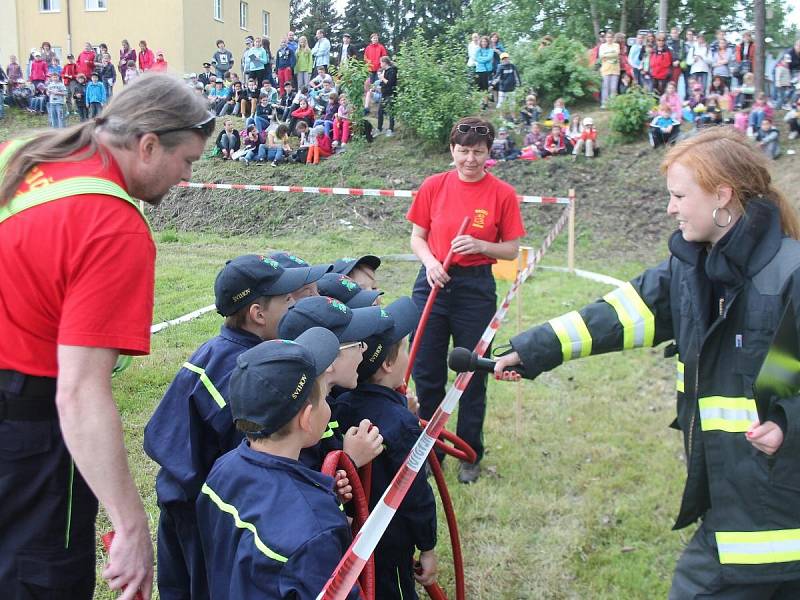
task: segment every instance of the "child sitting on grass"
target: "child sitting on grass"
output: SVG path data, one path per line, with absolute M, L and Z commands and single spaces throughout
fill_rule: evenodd
M 197 503 L 197 518 L 207 567 L 209 596 L 212 600 L 234 598 L 316 598 L 351 543 L 351 535 L 347 518 L 340 506 L 340 498 L 350 496 L 351 489 L 343 472 L 338 472 L 335 480 L 303 465 L 298 460 L 301 449 L 317 442 L 326 430 L 331 415 L 319 379 L 339 353 L 339 342 L 334 334 L 322 328 L 312 328 L 292 342 L 281 340 L 264 342 L 240 355 L 230 379 L 229 403 L 236 428 L 248 437 L 239 446 L 217 460 L 201 490 Z M 357 584 L 348 593 L 347 599 L 360 599 L 360 589 Z
M 349 141 L 350 137 L 351 121 L 350 119 L 351 107 L 346 95 L 342 93 L 339 98 L 339 106 L 333 122 L 333 147 L 341 146 L 343 148 Z
M 570 112 L 565 106 L 564 100 L 561 98 L 557 98 L 554 103 L 554 107 L 550 114 L 549 118 L 553 124 L 558 124 L 562 125 L 570 122 Z
M 520 118 L 525 127 L 530 127 L 533 123 L 538 122 L 542 112 L 541 108 L 538 104 L 538 100 L 536 94 L 530 94 L 526 97 L 525 104 L 520 111 Z
M 597 132 L 591 117 L 586 117 L 583 121 L 583 126 L 580 135 L 574 141 L 573 159 L 577 159 L 580 154 L 585 152 L 586 158 L 593 158 L 597 150 Z
M 551 129 L 551 133 L 546 137 L 542 154 L 543 157 L 569 154 L 572 148 L 571 144 L 565 134 L 563 133 L 562 126 L 554 122 Z
M 653 119 L 650 124 L 649 131 L 649 137 L 652 147 L 656 148 L 660 146 L 674 143 L 679 133 L 680 123 L 671 116 L 671 108 L 666 104 L 660 104 L 658 113 Z
M 405 370 L 409 361 L 407 337 L 418 325 L 420 311 L 409 297 L 402 297 L 386 307 L 385 311 L 393 320 L 393 328 L 369 338 L 363 360 L 359 367 L 359 383 L 355 390 L 346 392 L 339 396 L 333 405 L 334 417 L 343 428 L 356 425 L 364 418 L 379 427 L 384 439 L 385 451 L 373 460 L 369 510 L 373 509 L 405 460 L 421 433 L 417 417 L 408 410 L 406 396 L 395 390 L 403 384 Z M 437 567 L 435 550 L 436 538 L 436 506 L 432 490 L 423 474 L 417 474 L 375 551 L 376 583 L 376 598 L 383 600 L 416 599 L 415 580 L 424 586 L 435 582 Z M 419 561 L 421 569 L 417 575 L 414 571 L 414 557 L 416 550 L 420 551 Z

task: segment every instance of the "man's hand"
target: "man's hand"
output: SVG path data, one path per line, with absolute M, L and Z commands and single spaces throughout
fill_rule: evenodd
M 372 425 L 368 419 L 363 419 L 360 423 L 358 427 L 352 427 L 345 433 L 343 443 L 343 449 L 347 455 L 351 458 L 357 468 L 359 468 L 370 462 L 383 451 L 383 437 L 380 435 L 378 427 Z
M 141 522 L 135 523 L 128 531 L 122 530 L 117 530 L 109 552 L 109 560 L 102 571 L 102 577 L 107 580 L 110 588 L 114 590 L 123 590 L 118 600 L 132 600 L 139 590 L 144 600 L 150 600 L 152 592 L 153 569 L 153 549 L 146 517 L 143 512 Z
M 746 433 L 746 438 L 755 448 L 768 455 L 772 455 L 778 451 L 784 440 L 784 434 L 780 427 L 775 423 L 770 420 L 761 425 L 758 421 L 754 421 Z
M 422 585 L 425 586 L 435 583 L 438 567 L 437 558 L 434 549 L 420 553 L 419 561 L 414 576 L 416 581 Z

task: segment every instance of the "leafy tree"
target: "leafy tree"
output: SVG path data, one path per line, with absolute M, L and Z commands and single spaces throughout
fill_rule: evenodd
M 365 62 L 356 58 L 352 58 L 340 69 L 333 68 L 332 71 L 339 81 L 339 87 L 341 92 L 346 95 L 353 114 L 356 114 L 360 112 L 364 95 L 364 84 L 369 75 L 369 68 Z M 363 119 L 351 119 L 352 126 L 351 130 L 354 134 L 361 133 L 361 127 Z
M 466 71 L 463 46 L 443 40 L 432 42 L 425 39 L 422 30 L 417 30 L 414 35 L 403 44 L 396 60 L 398 71 L 398 84 L 393 109 L 395 114 L 405 126 L 425 141 L 441 144 L 446 143 L 453 124 L 461 117 L 477 113 L 480 102 L 480 98 L 473 88 L 471 79 Z
M 385 4 L 384 0 L 348 0 L 342 20 L 342 31 L 351 34 L 351 42 L 357 47 L 363 49 L 369 42 L 369 36 L 374 32 L 379 33 L 382 39 L 386 38 L 386 28 L 384 22 Z
M 324 31 L 329 39 L 335 38 L 338 31 L 339 17 L 336 11 L 332 0 L 307 0 L 307 9 L 303 17 L 301 25 L 302 35 L 306 36 L 310 44 L 313 48 L 316 31 L 320 29 Z
M 290 29 L 297 32 L 301 31 L 303 26 L 302 23 L 304 16 L 308 9 L 308 0 L 290 0 L 289 5 L 290 25 Z
M 616 95 L 609 102 L 609 108 L 612 113 L 610 124 L 611 129 L 625 139 L 634 140 L 643 136 L 645 130 L 644 125 L 648 121 L 650 113 L 657 105 L 654 95 L 638 87 L 634 87 L 625 94 Z
M 585 96 L 599 87 L 599 77 L 596 71 L 588 65 L 586 48 L 579 42 L 564 36 L 553 38 L 552 43 L 544 45 L 537 42 L 520 42 L 510 50 L 511 57 L 519 72 L 524 88 L 531 88 L 542 98 L 549 101 L 561 97 L 568 103 Z

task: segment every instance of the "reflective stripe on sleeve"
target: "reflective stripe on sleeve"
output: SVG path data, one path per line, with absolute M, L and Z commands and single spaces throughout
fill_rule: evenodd
M 749 398 L 740 397 L 736 398 L 717 396 L 699 398 L 699 404 L 701 420 L 701 430 L 706 431 L 716 430 L 734 433 L 747 431 L 750 426 L 758 417 L 755 401 Z
M 629 349 L 639 347 L 649 347 L 653 345 L 655 327 L 654 322 L 654 315 L 630 283 L 626 283 L 615 290 L 605 295 L 603 299 L 613 307 L 623 327 L 623 349 Z
M 584 321 L 578 312 L 574 311 L 549 321 L 561 344 L 562 348 L 563 361 L 565 362 L 574 358 L 590 356 L 592 347 L 592 339 Z
M 335 431 L 339 426 L 338 421 L 332 421 L 328 423 L 326 431 L 322 435 L 320 439 L 326 439 L 333 436 Z
M 185 361 L 182 366 L 187 369 L 199 375 L 201 382 L 220 408 L 224 408 L 226 406 L 226 402 L 224 398 L 207 375 L 204 369 Z
M 715 532 L 719 556 L 720 564 L 764 564 L 800 561 L 800 529 L 745 532 Z
M 683 393 L 685 390 L 685 364 L 678 360 L 677 359 L 676 368 L 677 366 L 676 383 L 676 391 Z
M 252 523 L 242 521 L 236 508 L 232 505 L 224 502 L 205 482 L 201 488 L 201 492 L 209 497 L 214 504 L 223 512 L 233 516 L 236 527 L 249 531 L 253 536 L 256 548 L 269 558 L 276 561 L 284 563 L 288 562 L 287 558 L 271 550 L 260 538 L 256 528 Z

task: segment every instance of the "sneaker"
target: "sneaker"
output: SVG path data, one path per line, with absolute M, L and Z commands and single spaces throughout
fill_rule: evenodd
M 334 140 L 332 143 L 332 147 L 335 148 L 339 146 L 340 144 L 341 143 L 337 140 Z
M 797 138 L 798 137 L 798 133 L 797 131 L 793 131 L 788 134 L 788 138 L 789 140 L 793 140 Z
M 272 161 L 271 166 L 276 167 L 278 166 L 278 162 L 276 161 Z
M 393 136 L 393 130 L 389 129 L 385 132 L 386 137 L 390 137 Z
M 476 482 L 480 475 L 481 470 L 479 462 L 472 464 L 461 460 L 457 478 L 460 484 L 471 484 Z
M 747 128 L 746 134 L 748 138 L 749 137 L 751 138 L 755 136 L 752 125 Z

